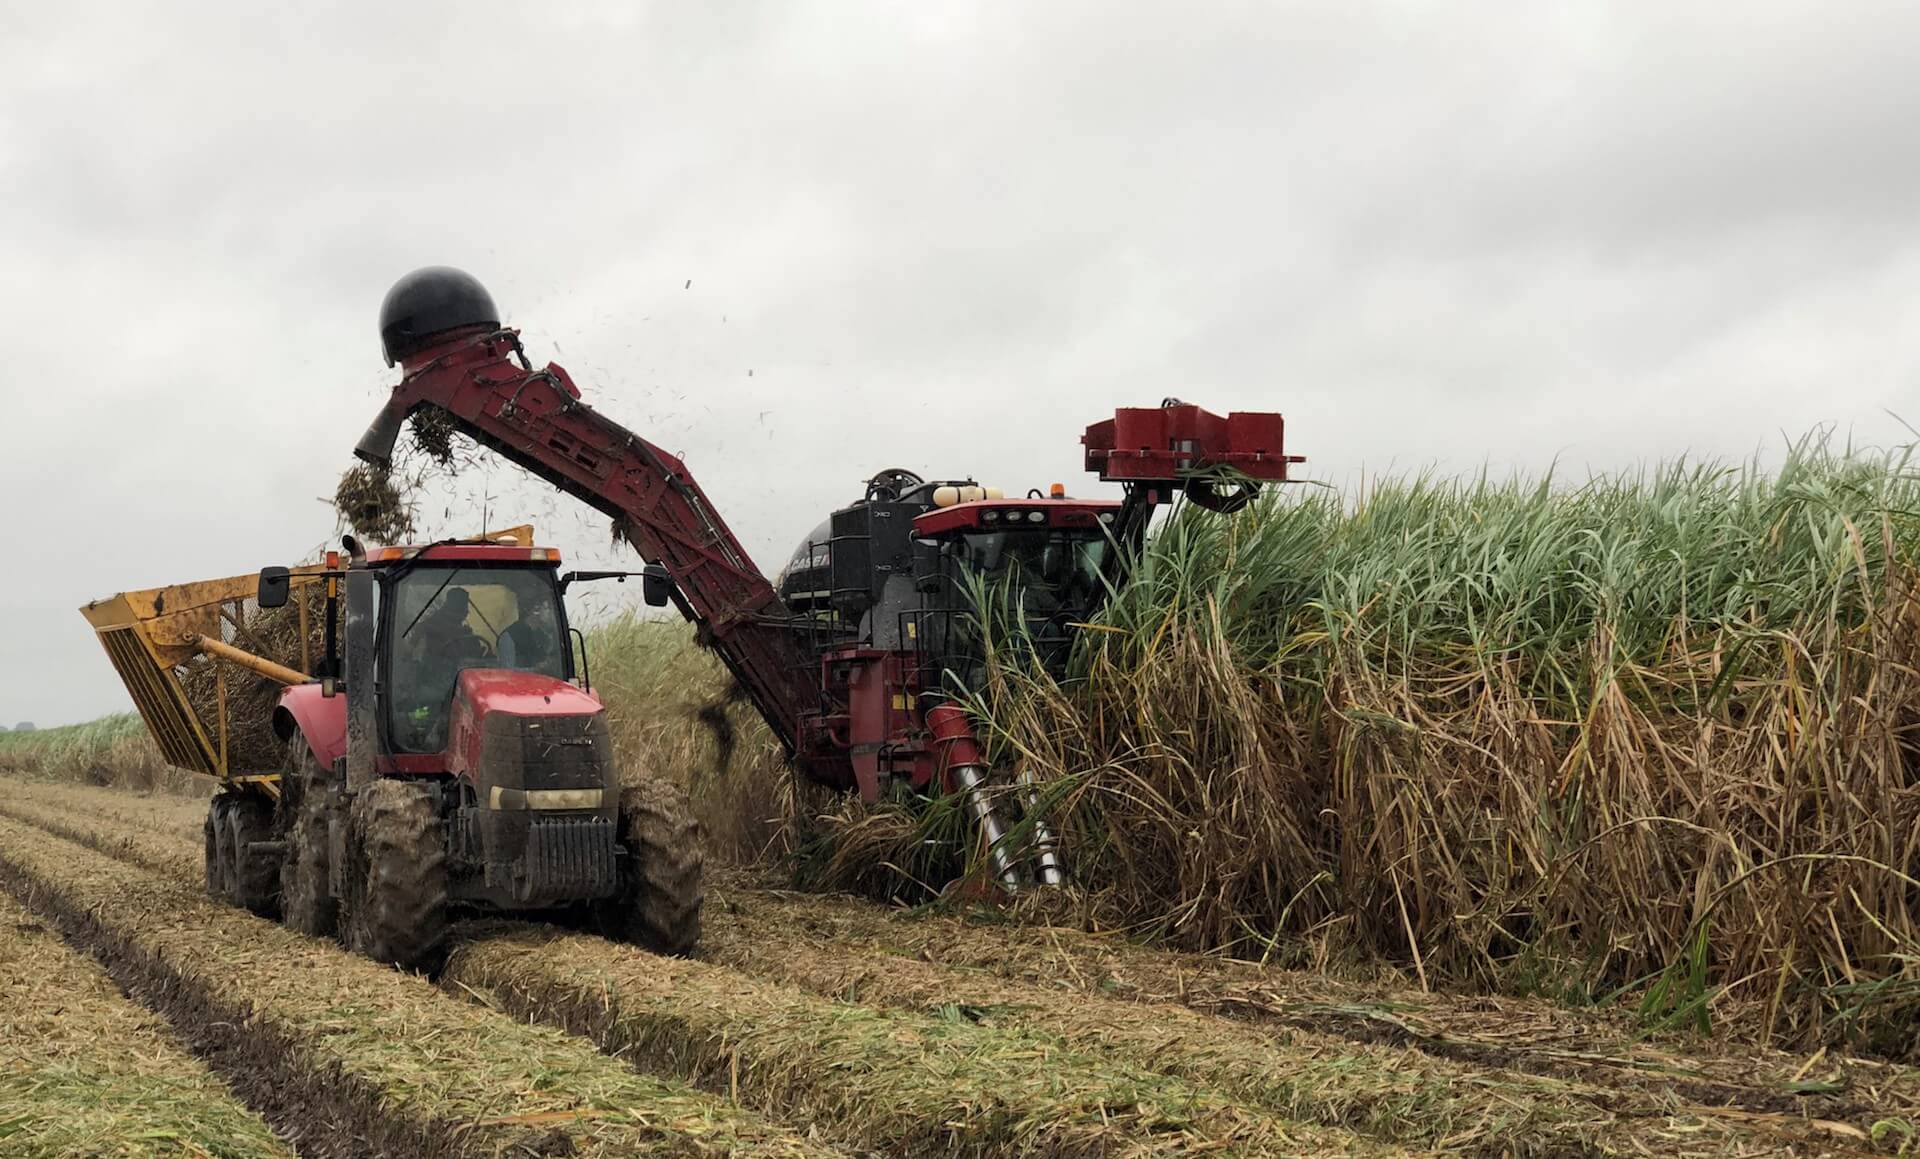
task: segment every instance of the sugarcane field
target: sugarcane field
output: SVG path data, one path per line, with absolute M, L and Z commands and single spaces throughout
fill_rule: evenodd
M 0 1159 L 630 1156 L 1920 1156 L 1920 429 L 1920 168 L 1900 145 L 1920 98 L 1920 9 L 1800 3 L 1534 6 L 794 3 L 267 7 L 189 2 L 9 12 L 0 58 L 0 301 L 13 347 L 0 473 L 16 545 L 0 608 Z

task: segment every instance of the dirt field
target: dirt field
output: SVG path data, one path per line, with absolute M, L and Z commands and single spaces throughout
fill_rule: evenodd
M 177 798 L 8 780 L 0 800 L 0 1051 L 0 1152 L 9 1155 L 1106 1154 L 1820 1155 L 1898 1152 L 1920 1118 L 1920 1072 L 1851 1058 L 1739 1052 L 1694 1039 L 1644 1036 L 1626 1018 L 1525 1001 L 1453 998 L 1331 982 L 1313 975 L 1144 949 L 1071 931 L 891 912 L 865 902 L 781 892 L 743 873 L 723 874 L 711 889 L 705 945 L 698 961 L 667 960 L 571 932 L 513 923 L 469 923 L 440 979 L 406 976 L 207 900 L 200 888 L 200 805 Z

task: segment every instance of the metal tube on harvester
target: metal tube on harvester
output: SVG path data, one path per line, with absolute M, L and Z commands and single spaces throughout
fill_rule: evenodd
M 964 794 L 985 840 L 996 874 L 1008 890 L 1017 890 L 1021 884 L 1019 874 L 1005 845 L 1005 831 L 986 789 L 984 760 L 964 710 L 948 703 L 927 711 L 926 720 L 941 751 L 952 787 Z
M 1032 824 L 1034 849 L 1039 883 L 1048 886 L 1058 886 L 1065 882 L 1064 867 L 1058 855 L 1054 836 L 1051 828 L 1041 813 L 1037 782 L 1030 769 L 1022 769 L 1018 779 L 1027 816 Z

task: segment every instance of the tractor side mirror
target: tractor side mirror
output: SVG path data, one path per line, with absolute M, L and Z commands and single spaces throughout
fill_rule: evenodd
M 663 607 L 668 605 L 671 601 L 674 590 L 673 582 L 663 565 L 649 564 L 642 571 L 642 592 L 644 602 L 651 607 Z
M 265 609 L 284 607 L 290 600 L 290 570 L 283 566 L 270 566 L 260 570 L 256 600 L 259 607 Z

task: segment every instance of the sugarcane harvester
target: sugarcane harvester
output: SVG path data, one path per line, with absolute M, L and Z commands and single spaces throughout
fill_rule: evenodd
M 976 597 L 984 584 L 1010 594 L 1012 627 L 1041 662 L 1063 671 L 1073 633 L 1127 575 L 1156 509 L 1183 494 L 1200 507 L 1228 514 L 1246 505 L 1263 484 L 1289 478 L 1281 415 L 1241 411 L 1222 417 L 1170 398 L 1157 407 L 1123 409 L 1085 429 L 1085 468 L 1123 488 L 1121 500 L 1068 498 L 1060 487 L 1014 499 L 971 480 L 928 480 L 901 468 L 876 473 L 857 501 L 833 513 L 774 582 L 760 572 L 683 461 L 591 408 L 570 375 L 555 363 L 535 368 L 482 285 L 460 270 L 432 266 L 401 278 L 383 301 L 380 326 L 389 364 L 403 376 L 354 451 L 366 462 L 386 465 L 408 416 L 429 409 L 443 413 L 459 432 L 612 518 L 615 533 L 648 561 L 643 588 L 650 605 L 674 605 L 728 670 L 804 777 L 873 801 L 901 786 L 923 794 L 962 792 L 981 827 L 997 877 L 1008 886 L 1063 880 L 1064 866 L 1044 825 L 1026 824 L 1022 848 L 1011 848 L 1006 811 L 1034 803 L 1030 787 L 998 785 L 963 697 L 984 672 L 985 631 Z M 369 710 L 357 734 L 372 749 L 383 722 Z

